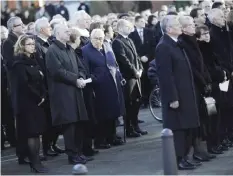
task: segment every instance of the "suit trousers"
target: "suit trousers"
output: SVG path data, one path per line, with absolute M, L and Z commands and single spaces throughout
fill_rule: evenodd
M 100 141 L 100 143 L 104 141 L 108 142 L 112 140 L 116 135 L 116 125 L 115 123 L 116 119 L 114 118 L 112 119 L 107 119 L 99 120 L 98 123 L 96 133 L 96 140 L 97 138 L 96 142 L 99 143 Z
M 66 154 L 69 156 L 74 157 L 78 155 L 82 154 L 83 144 L 84 133 L 83 124 L 80 122 L 75 122 L 77 123 L 72 123 L 63 125 L 63 132 L 65 147 Z
M 48 128 L 42 136 L 42 140 L 43 152 L 45 153 L 49 150 L 52 145 L 56 145 L 56 143 L 60 133 L 58 129 L 58 127 L 53 127 L 52 124 L 51 114 L 50 107 L 49 105 L 44 105 L 44 108 L 46 112 Z
M 180 130 L 173 130 L 174 142 L 175 149 L 177 158 L 181 159 L 182 158 L 186 157 L 189 152 L 190 148 L 192 145 L 193 131 L 196 129 L 182 129 Z
M 138 98 L 138 102 L 137 100 L 127 101 L 125 102 L 126 112 L 125 118 L 126 126 L 126 131 L 130 131 L 133 128 L 138 128 L 138 115 L 141 103 L 139 99 Z

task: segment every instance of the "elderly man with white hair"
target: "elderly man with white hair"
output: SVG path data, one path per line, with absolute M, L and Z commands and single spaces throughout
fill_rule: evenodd
M 75 12 L 75 13 L 72 19 L 71 19 L 73 27 L 78 30 L 81 35 L 81 46 L 84 46 L 89 41 L 90 33 L 89 35 L 89 30 L 91 22 L 91 18 L 90 15 L 89 15 L 83 10 L 82 10 Z
M 183 50 L 178 42 L 178 37 L 182 33 L 180 24 L 178 20 L 177 16 L 172 15 L 168 15 L 162 20 L 161 25 L 163 30 L 165 34 L 161 39 L 156 49 L 156 53 L 155 55 L 157 67 L 157 71 L 159 80 L 161 95 L 162 108 L 163 124 L 163 128 L 168 128 L 172 130 L 174 135 L 174 140 L 177 159 L 178 169 L 183 170 L 188 170 L 197 168 L 185 158 L 188 153 L 190 148 L 191 137 L 188 136 L 191 134 L 192 129 L 199 127 L 199 120 L 198 109 L 196 101 L 194 82 L 192 71 L 189 59 L 186 56 Z
M 88 116 L 86 111 L 86 107 L 84 102 L 82 89 L 85 87 L 86 83 L 84 80 L 85 78 L 85 74 L 79 70 L 77 62 L 75 53 L 71 47 L 67 43 L 70 39 L 70 35 L 71 33 L 68 27 L 60 24 L 55 27 L 54 34 L 56 38 L 50 47 L 49 47 L 45 57 L 46 63 L 47 74 L 48 90 L 50 102 L 52 121 L 52 126 L 60 127 L 64 137 L 65 151 L 68 156 L 68 160 L 69 164 L 77 164 L 79 163 L 84 164 L 87 162 L 87 158 L 82 154 L 83 132 L 83 124 L 88 120 Z
M 201 145 L 201 142 L 205 140 L 208 134 L 205 129 L 209 128 L 210 121 L 206 112 L 206 105 L 204 100 L 204 96 L 209 96 L 211 92 L 211 83 L 212 81 L 210 75 L 204 62 L 203 57 L 200 51 L 195 34 L 195 26 L 193 18 L 189 16 L 184 16 L 179 19 L 182 29 L 182 35 L 179 36 L 179 39 L 189 59 L 191 66 L 194 79 L 195 91 L 196 95 L 196 99 L 199 111 L 200 123 L 200 128 L 194 129 L 192 137 L 193 137 L 191 146 L 192 145 L 194 149 L 193 156 L 195 160 L 191 161 L 194 165 L 200 165 L 200 162 L 204 161 L 208 161 L 214 158 L 214 156 L 207 153 L 205 149 L 204 150 L 204 145 Z
M 125 99 L 126 113 L 125 117 L 126 127 L 126 137 L 139 137 L 142 135 L 146 135 L 148 131 L 141 130 L 138 124 L 138 117 L 139 109 L 141 105 L 141 96 L 142 98 L 141 89 L 141 83 L 140 79 L 143 71 L 143 67 L 140 59 L 136 51 L 136 48 L 132 40 L 128 38 L 129 35 L 134 29 L 133 25 L 128 21 L 123 19 L 119 19 L 117 26 L 118 36 L 114 40 L 112 45 L 114 53 L 120 69 L 123 76 L 126 80 L 125 93 Z
M 45 60 L 45 55 L 49 47 L 52 43 L 51 39 L 50 39 L 52 35 L 52 31 L 49 22 L 47 18 L 41 18 L 35 21 L 35 29 L 36 39 L 35 37 L 36 45 L 36 53 L 38 57 L 36 57 L 38 63 L 42 69 L 43 73 L 45 76 L 45 84 L 47 89 L 47 74 Z M 43 150 L 43 154 L 45 158 L 48 156 L 56 156 L 61 153 L 65 153 L 63 152 L 65 151 L 56 145 L 59 134 L 56 130 L 56 129 L 52 127 L 51 122 L 52 122 L 49 104 L 46 104 L 46 108 L 45 108 L 48 121 L 48 130 L 43 134 L 42 138 Z
M 115 56 L 110 45 L 104 43 L 104 39 L 105 35 L 102 29 L 94 29 L 91 33 L 90 43 L 82 48 L 83 57 L 87 64 L 90 71 L 91 76 L 92 80 L 92 84 L 95 94 L 95 100 L 96 118 L 98 122 L 98 133 L 94 142 L 95 149 L 105 149 L 109 148 L 113 145 L 122 145 L 123 141 L 116 136 L 116 127 L 115 122 L 117 118 L 124 115 L 125 111 L 123 91 L 123 79 L 118 67 Z
M 227 97 L 225 101 L 224 106 L 221 106 L 221 125 L 221 129 L 222 133 L 220 135 L 220 141 L 222 145 L 226 150 L 228 147 L 226 143 L 226 142 L 230 134 L 229 133 L 229 129 L 232 128 L 231 117 L 233 111 L 232 107 L 233 103 L 233 98 L 232 100 L 233 94 L 232 84 L 233 76 L 233 45 L 231 39 L 230 41 L 230 36 L 229 31 L 227 31 L 225 26 L 226 22 L 226 20 L 224 16 L 224 12 L 220 9 L 212 9 L 209 14 L 209 18 L 211 23 L 210 34 L 211 40 L 211 44 L 215 53 L 219 58 L 221 66 L 227 70 L 227 74 L 230 81 L 228 92 L 223 94 Z

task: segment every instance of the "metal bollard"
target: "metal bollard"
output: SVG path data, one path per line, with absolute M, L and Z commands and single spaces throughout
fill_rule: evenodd
M 178 171 L 177 170 L 177 162 L 176 157 L 174 143 L 172 130 L 166 128 L 162 130 L 161 135 L 162 140 L 163 156 L 163 163 L 164 175 L 177 175 Z

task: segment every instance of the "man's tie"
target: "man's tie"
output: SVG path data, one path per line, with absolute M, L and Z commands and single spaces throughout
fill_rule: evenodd
M 139 32 L 139 35 L 142 43 L 144 43 L 143 33 L 143 29 L 142 28 Z

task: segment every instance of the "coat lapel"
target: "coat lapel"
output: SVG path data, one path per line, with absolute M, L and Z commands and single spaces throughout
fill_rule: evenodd
M 76 61 L 75 52 L 71 50 L 73 49 L 68 49 L 71 51 L 69 52 L 67 52 L 72 66 L 73 67 L 73 71 L 77 73 L 79 72 L 78 69 L 79 71 L 78 66 L 78 65 Z
M 134 54 L 137 53 L 135 48 L 134 50 L 132 43 L 130 38 L 127 42 L 127 38 L 126 40 L 123 36 L 122 39 L 121 39 L 127 47 L 131 49 L 131 50 Z

